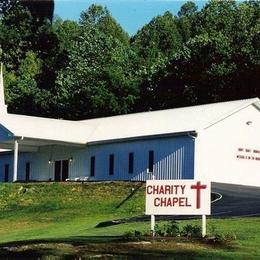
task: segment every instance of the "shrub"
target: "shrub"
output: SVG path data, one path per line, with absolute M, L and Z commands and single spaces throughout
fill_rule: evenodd
M 197 237 L 201 237 L 201 227 L 197 225 L 195 225 L 187 224 L 187 225 L 183 227 L 181 234 L 184 236 L 188 238 Z
M 124 239 L 128 240 L 134 238 L 134 232 L 130 231 L 126 232 L 125 232 L 123 236 Z
M 165 234 L 164 229 L 159 227 L 159 225 L 157 224 L 155 224 L 155 229 L 154 227 L 155 233 L 155 235 L 158 236 L 164 236 Z
M 134 235 L 137 239 L 138 238 L 142 237 L 142 232 L 137 230 L 134 231 Z
M 164 226 L 165 232 L 166 235 L 168 236 L 175 237 L 180 236 L 180 229 L 178 223 L 175 221 L 170 221 L 172 222 L 168 223 Z
M 167 236 L 172 237 L 176 237 L 180 235 L 180 229 L 177 222 L 176 221 L 172 221 L 164 225 L 162 226 L 164 227 L 159 227 L 159 226 L 157 223 L 155 226 L 155 232 L 156 236 L 162 236 L 166 237 Z
M 142 235 L 143 236 L 141 231 L 135 230 L 133 231 L 129 231 L 125 233 L 124 232 L 123 238 L 127 240 L 137 240 L 141 239 Z
M 216 244 L 223 244 L 221 245 L 229 244 L 233 241 L 236 240 L 236 235 L 234 234 L 229 233 L 225 234 L 221 233 L 216 233 L 213 237 L 213 242 Z

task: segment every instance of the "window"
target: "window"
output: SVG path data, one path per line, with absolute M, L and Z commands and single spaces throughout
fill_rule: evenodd
M 134 153 L 129 153 L 129 160 L 128 171 L 129 173 L 133 173 L 134 163 Z
M 28 161 L 26 164 L 26 173 L 25 180 L 28 181 L 30 180 L 30 164 Z
M 90 160 L 90 176 L 93 176 L 91 177 L 95 176 L 95 156 L 92 156 Z
M 8 182 L 9 180 L 9 164 L 5 164 L 4 170 L 5 168 L 4 174 L 5 172 L 4 177 L 4 182 Z
M 152 149 L 150 152 L 149 150 L 149 154 L 148 167 L 148 172 L 152 173 L 153 172 L 154 158 L 154 152 Z
M 109 157 L 109 175 L 113 175 L 114 173 L 114 154 L 110 154 Z

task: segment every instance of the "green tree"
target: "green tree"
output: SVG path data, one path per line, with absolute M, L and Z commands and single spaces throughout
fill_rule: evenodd
M 57 97 L 58 108 L 62 117 L 67 118 L 79 119 L 125 113 L 129 112 L 135 100 L 137 93 L 136 85 L 130 70 L 131 65 L 130 62 L 132 53 L 130 49 L 123 44 L 117 39 L 108 34 L 108 36 L 95 27 L 86 26 L 82 28 L 80 37 L 74 42 L 69 52 L 69 63 L 66 69 L 60 71 L 57 81 Z
M 182 45 L 182 38 L 177 27 L 177 21 L 170 12 L 166 12 L 164 15 L 155 17 L 152 21 L 143 27 L 131 40 L 131 46 L 137 55 L 136 68 L 136 72 L 139 78 L 140 86 L 140 98 L 136 104 L 135 109 L 139 111 L 146 110 L 150 110 L 153 106 L 153 102 L 156 85 L 156 80 L 155 82 L 156 75 L 161 75 L 161 71 L 165 69 L 168 63 L 176 54 Z
M 49 19 L 51 22 L 53 18 L 54 6 L 54 0 L 18 0 L 23 7 L 28 8 L 28 9 L 31 13 L 33 17 L 42 22 L 43 22 L 45 18 Z
M 32 16 L 31 16 L 30 12 L 24 9 L 20 6 L 16 6 L 10 10 L 0 21 L 0 44 L 3 51 L 2 57 L 2 61 L 6 64 L 6 67 L 12 69 L 16 69 L 19 67 L 20 63 L 25 57 L 25 53 L 30 50 L 32 43 L 33 36 L 33 32 L 35 32 L 35 29 Z
M 54 5 L 54 0 L 1 0 L 0 5 L 0 16 L 2 16 L 6 14 L 10 9 L 15 7 L 18 4 L 23 7 L 29 10 L 33 17 L 34 17 L 38 20 L 39 20 L 43 21 L 46 17 L 47 18 L 51 21 L 53 17 Z
M 18 1 L 13 0 L 1 0 L 0 5 L 0 17 L 4 15 L 13 5 L 13 4 Z
M 178 11 L 178 15 L 179 17 L 184 16 L 190 16 L 197 12 L 198 8 L 194 2 L 190 1 L 187 2 L 183 5 L 181 7 L 179 13 Z
M 41 61 L 36 54 L 30 51 L 25 54 L 25 59 L 21 61 L 21 63 L 17 71 L 11 71 L 6 74 L 5 81 L 7 89 L 7 93 L 8 109 L 15 113 L 27 114 L 36 115 L 42 114 L 44 109 L 48 109 L 48 102 L 50 95 L 47 90 L 42 90 L 38 88 L 36 78 L 41 73 L 42 65 Z
M 259 66 L 260 57 L 259 54 L 259 4 L 254 2 L 238 4 L 232 1 L 226 2 L 214 1 L 210 1 L 202 10 L 195 15 L 196 26 L 193 26 L 194 34 L 186 42 L 178 53 L 169 63 L 166 68 L 154 75 L 154 79 L 155 85 L 153 94 L 154 100 L 153 108 L 166 108 L 187 105 L 252 97 L 259 96 L 259 87 L 256 82 L 258 82 L 260 73 Z
M 184 43 L 186 43 L 190 38 L 195 36 L 194 29 L 195 28 L 197 23 L 197 19 L 198 9 L 195 3 L 189 1 L 183 5 L 178 13 L 178 18 L 176 19 L 177 25 L 179 32 L 182 37 Z
M 99 5 L 94 4 L 89 7 L 87 11 L 81 13 L 80 20 L 80 25 L 86 27 L 94 27 L 102 32 L 115 38 L 126 45 L 128 45 L 129 41 L 129 36 L 116 21 L 111 15 L 107 8 Z
M 25 93 L 22 89 L 20 80 L 26 82 L 24 79 L 22 80 L 21 69 L 22 63 L 29 59 L 28 53 L 33 53 L 36 55 L 36 59 L 42 64 L 40 73 L 35 74 L 28 83 L 32 88 L 34 90 L 39 89 L 35 98 L 45 100 L 45 92 L 44 90 L 53 92 L 56 78 L 56 69 L 61 68 L 57 65 L 61 63 L 59 59 L 62 51 L 60 47 L 58 37 L 51 23 L 47 20 L 43 23 L 38 23 L 28 10 L 24 9 L 21 5 L 14 5 L 0 20 L 0 43 L 2 51 L 1 60 L 5 65 L 6 71 L 12 79 L 12 86 L 10 87 L 10 91 L 15 91 L 20 90 Z M 31 103 L 19 102 L 14 106 L 10 98 L 9 112 L 22 112 L 27 111 L 28 114 L 35 114 L 35 110 L 40 111 L 40 115 L 45 116 L 50 116 L 50 110 L 44 102 L 35 101 L 37 108 L 33 107 Z M 32 69 L 27 62 L 28 70 Z M 40 104 L 44 105 L 41 109 L 39 108 Z M 39 97 L 43 94 L 42 98 Z M 25 73 L 26 69 L 23 70 Z

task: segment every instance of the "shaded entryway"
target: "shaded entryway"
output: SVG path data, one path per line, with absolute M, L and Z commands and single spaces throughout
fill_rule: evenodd
M 69 172 L 69 161 L 67 160 L 58 160 L 60 161 L 55 161 L 54 174 L 54 180 L 57 181 L 66 181 L 67 178 L 68 180 Z

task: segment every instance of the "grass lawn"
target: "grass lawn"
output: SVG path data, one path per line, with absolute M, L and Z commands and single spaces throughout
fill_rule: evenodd
M 230 246 L 215 246 L 197 241 L 190 241 L 178 238 L 174 240 L 137 242 L 128 242 L 121 240 L 124 232 L 138 230 L 149 233 L 150 222 L 143 222 L 123 224 L 100 228 L 95 227 L 99 222 L 121 218 L 144 215 L 144 184 L 124 182 L 113 183 L 59 184 L 55 183 L 17 184 L 0 184 L 0 258 L 10 257 L 29 258 L 53 256 L 60 257 L 87 257 L 98 254 L 111 258 L 116 255 L 120 258 L 135 258 L 170 257 L 199 258 L 203 257 L 219 259 L 260 259 L 260 218 L 242 218 L 208 219 L 208 232 L 219 232 L 236 234 L 237 238 Z M 200 220 L 180 221 L 180 225 L 186 225 L 187 223 L 200 224 Z

